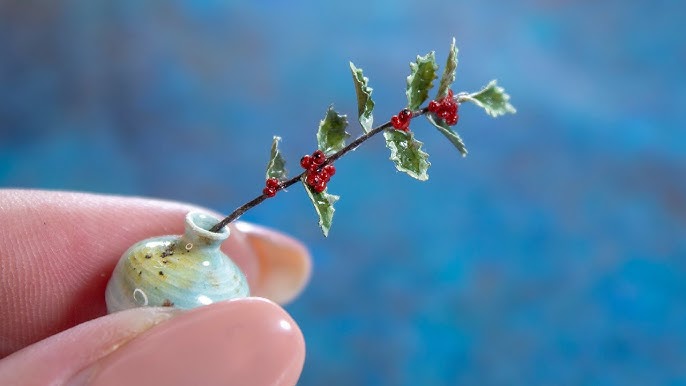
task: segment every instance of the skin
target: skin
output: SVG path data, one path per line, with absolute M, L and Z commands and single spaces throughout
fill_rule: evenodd
M 310 275 L 310 257 L 306 248 L 296 240 L 271 230 L 247 223 L 231 224 L 231 235 L 221 248 L 245 271 L 254 297 L 217 303 L 187 311 L 170 308 L 140 308 L 107 315 L 104 299 L 105 286 L 119 257 L 134 242 L 153 236 L 182 233 L 185 213 L 198 208 L 176 202 L 77 193 L 16 190 L 0 190 L 0 342 L 0 385 L 145 385 L 154 384 L 177 385 L 295 385 L 301 372 L 305 355 L 304 338 L 296 323 L 279 305 L 291 300 L 302 290 Z

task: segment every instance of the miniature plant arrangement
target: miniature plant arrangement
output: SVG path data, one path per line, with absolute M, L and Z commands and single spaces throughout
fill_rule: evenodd
M 288 179 L 286 163 L 279 150 L 280 137 L 274 137 L 266 173 L 266 182 L 261 195 L 244 204 L 220 221 L 206 214 L 192 212 L 187 215 L 185 235 L 178 236 L 162 236 L 137 242 L 123 254 L 107 286 L 106 299 L 109 312 L 140 306 L 174 306 L 180 308 L 190 308 L 232 298 L 249 296 L 249 289 L 244 274 L 219 248 L 222 241 L 229 237 L 228 225 L 250 209 L 300 181 L 313 204 L 323 233 L 327 236 L 332 224 L 335 202 L 340 198 L 328 192 L 327 185 L 336 172 L 335 162 L 373 136 L 383 133 L 396 169 L 422 181 L 428 179 L 427 171 L 430 165 L 427 154 L 411 129 L 415 119 L 422 116 L 452 143 L 463 156 L 467 155 L 466 146 L 453 127 L 458 123 L 460 106 L 464 102 L 470 102 L 484 109 L 492 117 L 517 112 L 509 102 L 509 95 L 493 80 L 479 91 L 454 93 L 451 88 L 455 78 L 458 50 L 453 39 L 435 97 L 424 106 L 439 74 L 433 51 L 411 63 L 406 88 L 407 106 L 383 124 L 374 127 L 372 89 L 362 70 L 350 62 L 350 67 L 357 98 L 358 119 L 364 133 L 348 144 L 347 117 L 329 107 L 319 125 L 317 136 L 318 149 L 300 159 L 301 173 Z

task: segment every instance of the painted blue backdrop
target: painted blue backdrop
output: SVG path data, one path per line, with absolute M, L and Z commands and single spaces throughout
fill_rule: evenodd
M 301 155 L 314 149 L 316 125 L 330 103 L 354 117 L 356 109 L 348 59 L 364 69 L 374 88 L 377 121 L 386 119 L 404 106 L 404 87 L 410 59 L 435 49 L 442 65 L 452 36 L 456 36 L 461 55 L 455 89 L 473 91 L 495 78 L 509 90 L 519 114 L 494 120 L 472 105 L 463 105 L 458 128 L 472 153 L 464 159 L 428 124 L 412 123 L 431 156 L 430 181 L 421 183 L 395 172 L 382 141 L 375 139 L 341 161 L 329 190 L 341 195 L 330 238 L 322 238 L 306 195 L 297 187 L 247 214 L 244 218 L 289 232 L 309 244 L 314 256 L 314 274 L 305 294 L 286 308 L 300 324 L 309 346 L 301 385 L 686 385 L 686 91 L 686 32 L 681 25 L 686 8 L 680 1 L 390 1 L 152 1 L 104 1 L 0 2 L 0 185 L 141 195 L 188 201 L 227 212 L 259 192 L 272 134 L 284 137 L 283 149 L 294 170 Z

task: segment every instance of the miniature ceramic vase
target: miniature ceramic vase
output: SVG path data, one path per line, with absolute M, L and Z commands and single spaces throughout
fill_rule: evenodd
M 221 243 L 229 237 L 229 228 L 225 227 L 219 232 L 211 232 L 207 230 L 220 221 L 213 217 L 199 212 L 189 212 L 186 217 L 185 235 L 179 236 L 161 236 L 140 241 L 129 248 L 120 259 L 107 286 L 106 293 L 107 308 L 110 313 L 125 309 L 144 306 L 170 306 L 186 309 L 208 304 L 222 300 L 249 296 L 249 288 L 245 276 L 235 263 L 220 250 Z

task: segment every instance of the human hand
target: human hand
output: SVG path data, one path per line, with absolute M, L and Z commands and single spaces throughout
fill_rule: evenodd
M 270 230 L 240 222 L 232 225 L 231 235 L 221 248 L 239 265 L 246 275 L 253 295 L 269 299 L 249 298 L 226 301 L 186 311 L 169 308 L 139 308 L 107 315 L 103 292 L 118 258 L 133 243 L 148 237 L 183 233 L 184 215 L 194 207 L 173 202 L 62 192 L 0 190 L 0 359 L 0 385 L 197 385 L 295 385 L 301 371 L 305 354 L 304 340 L 298 326 L 286 312 L 272 301 L 283 303 L 297 296 L 309 278 L 310 260 L 307 250 L 297 241 Z

